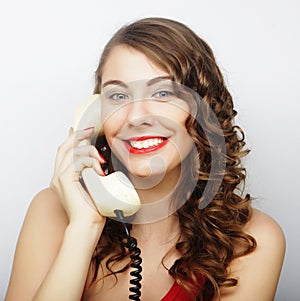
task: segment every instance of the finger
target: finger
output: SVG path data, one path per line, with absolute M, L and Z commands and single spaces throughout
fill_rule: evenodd
M 81 142 L 85 140 L 89 140 L 94 132 L 94 127 L 90 127 L 83 130 L 75 131 L 74 134 L 74 147 L 78 146 L 80 143 Z
M 74 148 L 73 153 L 74 157 L 84 156 L 88 157 L 86 156 L 92 157 L 96 159 L 101 163 L 99 164 L 103 164 L 107 163 L 103 156 L 100 154 L 99 153 L 95 146 L 91 145 L 87 145 L 83 146 L 80 146 L 76 148 Z
M 100 165 L 98 160 L 95 159 L 91 157 L 80 157 L 79 159 L 74 161 L 74 169 L 73 167 L 74 172 L 74 176 L 75 180 L 79 180 L 79 176 L 84 168 L 92 167 L 99 175 L 104 176 L 105 176 L 105 174 Z
M 99 153 L 95 146 L 91 145 L 85 145 L 83 146 L 79 146 L 73 149 L 67 153 L 63 159 L 60 164 L 59 169 L 62 170 L 66 169 L 69 165 L 73 163 L 73 161 L 78 159 L 80 157 L 90 157 L 96 159 L 100 164 L 104 164 L 107 163 L 103 156 Z
M 64 143 L 60 145 L 57 151 L 56 162 L 55 167 L 56 165 L 56 169 L 60 168 L 62 163 L 65 158 L 69 157 L 68 154 L 73 148 L 73 147 L 77 147 L 80 143 L 80 142 L 90 138 L 90 137 L 93 133 L 94 128 L 92 127 L 84 130 L 76 131 L 77 132 L 72 132 L 69 137 Z
M 71 131 L 69 138 L 61 145 L 59 149 L 61 153 L 65 153 L 69 151 L 68 150 L 74 147 L 78 146 L 81 141 L 89 139 L 92 135 L 94 131 L 94 127 L 91 127 L 83 130 L 75 131 L 71 130 L 70 133 Z

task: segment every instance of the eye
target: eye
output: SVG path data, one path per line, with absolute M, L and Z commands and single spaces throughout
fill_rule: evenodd
M 127 95 L 123 93 L 113 93 L 115 94 L 111 94 L 109 98 L 114 100 L 117 101 L 121 101 L 129 98 L 128 95 Z
M 170 91 L 166 90 L 162 90 L 157 92 L 152 96 L 159 98 L 167 98 L 174 95 L 174 93 Z

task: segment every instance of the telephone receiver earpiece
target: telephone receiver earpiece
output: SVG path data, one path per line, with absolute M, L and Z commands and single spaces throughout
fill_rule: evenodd
M 74 113 L 74 118 L 73 125 L 74 131 L 87 128 L 93 126 L 96 133 L 100 132 L 102 126 L 101 119 L 101 108 L 100 95 L 98 94 L 94 94 L 83 102 L 79 104 Z
M 125 217 L 131 216 L 137 212 L 140 209 L 141 205 L 139 197 L 133 185 L 125 174 L 120 171 L 114 172 L 106 176 L 99 176 L 93 168 L 83 168 L 81 175 L 84 182 L 85 188 L 93 200 L 99 211 L 104 216 L 112 217 L 116 218 L 116 211 L 122 211 Z M 74 131 L 84 129 L 93 126 L 94 128 L 94 133 L 98 134 L 102 130 L 101 113 L 101 100 L 99 94 L 94 94 L 78 106 L 75 111 L 73 125 Z M 92 143 L 89 141 L 83 141 L 83 144 Z

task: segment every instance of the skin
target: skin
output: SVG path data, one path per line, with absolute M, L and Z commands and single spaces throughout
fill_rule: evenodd
M 5 301 L 50 301 L 57 300 L 72 301 L 81 300 L 86 281 L 90 281 L 92 272 L 89 267 L 92 254 L 103 229 L 106 219 L 96 211 L 78 181 L 78 171 L 85 167 L 93 167 L 99 175 L 104 175 L 99 164 L 104 162 L 92 145 L 79 146 L 79 142 L 92 136 L 93 129 L 74 132 L 71 128 L 68 139 L 58 148 L 54 174 L 50 187 L 43 190 L 35 196 L 29 208 L 18 240 L 11 277 Z M 129 170 L 132 180 L 149 178 L 156 176 L 162 179 L 159 184 L 148 189 L 138 189 L 142 202 L 148 202 L 164 197 L 175 187 L 180 171 L 180 161 L 189 151 L 189 147 L 179 147 L 181 138 L 190 141 L 183 127 L 186 116 L 181 109 L 166 112 L 173 122 L 168 128 L 159 114 L 154 114 L 155 105 L 147 108 L 141 103 L 133 103 L 112 115 L 105 119 L 104 131 L 112 148 L 122 150 L 117 154 Z M 233 261 L 230 266 L 231 274 L 239 278 L 239 284 L 235 287 L 222 290 L 222 301 L 251 301 L 255 300 L 268 301 L 273 300 L 283 261 L 285 250 L 285 238 L 280 226 L 269 216 L 255 209 L 252 217 L 244 230 L 256 238 L 258 246 L 253 253 Z M 142 301 L 160 300 L 173 284 L 173 280 L 161 264 L 161 259 L 174 244 L 179 232 L 177 219 L 172 215 L 167 218 L 150 224 L 134 224 L 131 234 L 135 237 L 142 252 L 143 264 Z M 168 145 L 168 157 L 162 148 L 159 152 L 165 163 L 164 170 L 155 170 L 149 173 L 149 162 L 151 155 L 141 157 L 128 155 L 118 139 L 124 134 L 136 134 L 147 125 L 147 130 L 158 123 L 160 131 L 173 130 L 173 142 Z M 113 78 L 127 82 L 164 75 L 163 71 L 156 67 L 142 54 L 123 46 L 119 46 L 114 49 L 107 61 L 103 76 L 103 83 Z M 84 299 L 89 301 L 128 300 L 128 289 L 129 277 L 128 271 L 118 276 L 118 284 L 114 286 L 114 277 L 105 278 L 104 282 L 99 282 Z M 174 249 L 164 261 L 168 269 L 179 256 Z M 108 271 L 99 269 L 99 278 Z

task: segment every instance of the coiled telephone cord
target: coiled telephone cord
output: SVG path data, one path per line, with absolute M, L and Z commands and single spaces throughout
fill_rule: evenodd
M 130 284 L 132 285 L 129 289 L 129 290 L 132 294 L 129 295 L 129 299 L 132 300 L 140 301 L 141 291 L 140 292 L 141 286 L 142 275 L 141 277 L 142 268 L 141 264 L 142 262 L 142 258 L 140 257 L 141 251 L 137 246 L 137 240 L 133 237 L 130 236 L 129 230 L 126 223 L 123 214 L 124 213 L 120 210 L 115 210 L 115 213 L 117 217 L 122 223 L 124 227 L 126 234 L 127 241 L 125 245 L 128 249 L 131 254 L 130 257 L 133 261 L 130 266 L 135 270 L 130 271 L 130 276 L 135 277 L 130 280 Z

